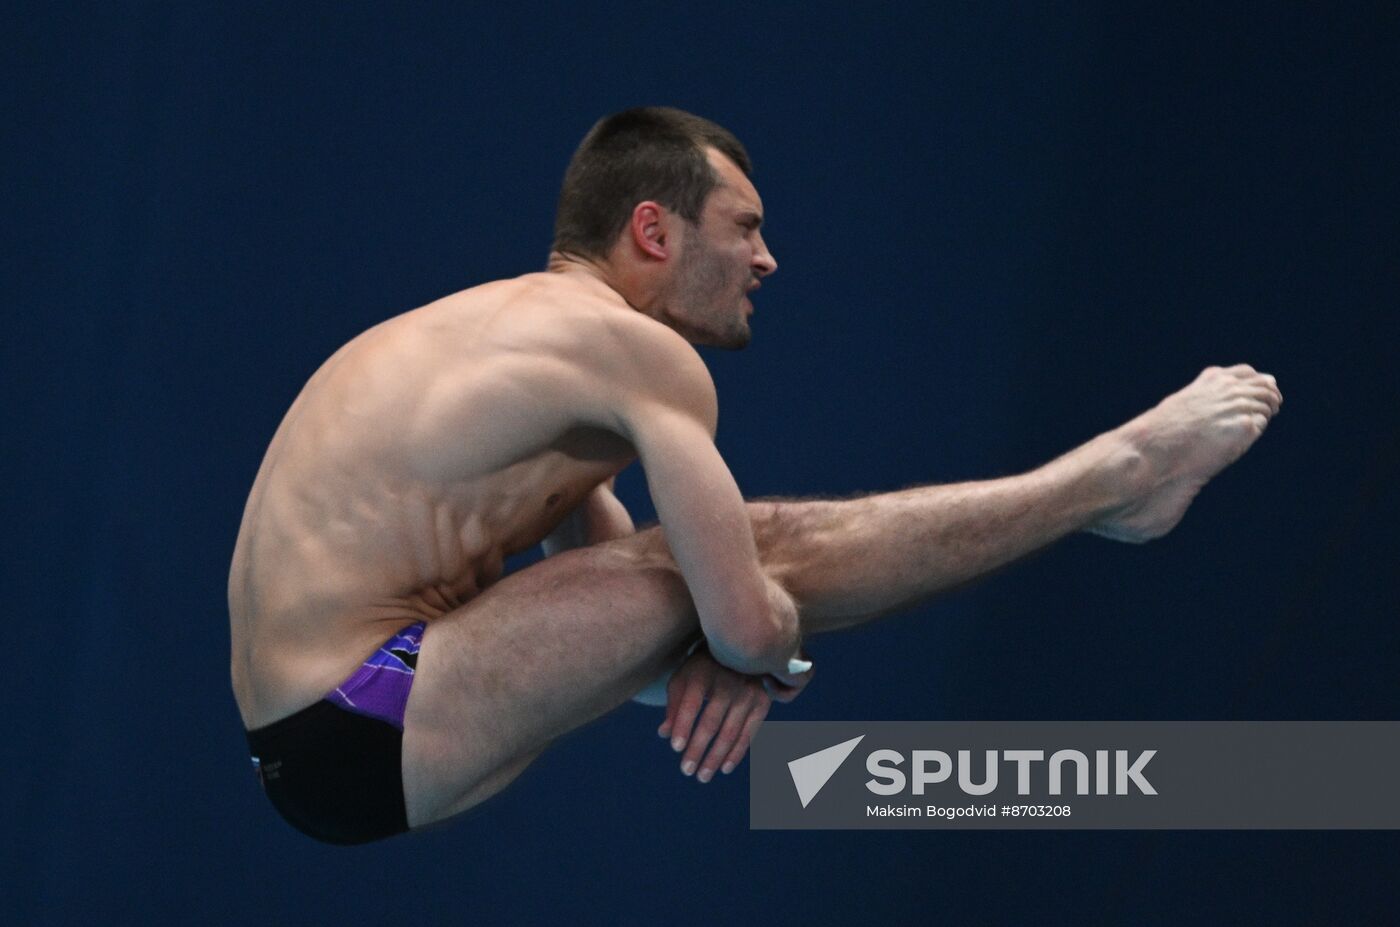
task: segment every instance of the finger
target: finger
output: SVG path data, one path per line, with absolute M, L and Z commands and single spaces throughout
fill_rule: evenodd
M 785 704 L 792 702 L 803 690 L 812 677 L 814 670 L 795 678 L 794 682 L 789 683 L 782 677 L 769 677 L 765 685 L 765 689 L 773 700 Z
M 665 738 L 669 736 L 673 723 L 676 702 L 675 695 L 668 684 L 668 692 L 663 721 L 658 728 L 657 732 L 660 737 Z
M 778 674 L 768 674 L 781 685 L 787 687 L 800 687 L 806 678 L 806 674 Z
M 686 687 L 698 672 L 697 668 L 683 663 L 672 675 L 667 684 L 667 695 L 664 720 L 658 729 L 658 734 L 663 737 L 669 737 L 675 723 Z
M 672 676 L 668 682 L 667 689 L 667 697 L 664 720 L 658 729 L 658 734 L 663 737 L 669 737 L 675 721 L 684 687 L 689 676 L 685 668 L 681 666 Z
M 783 686 L 780 684 L 773 686 L 770 692 L 771 701 L 777 702 L 783 704 L 789 704 L 795 699 L 801 690 L 797 687 Z
M 710 781 L 730 752 L 740 735 L 756 696 L 752 689 L 746 688 L 735 698 L 698 771 L 697 780 L 703 783 Z
M 733 747 L 721 766 L 721 771 L 726 775 L 732 772 L 743 759 L 749 747 L 754 734 L 768 713 L 771 703 L 768 699 L 759 699 L 750 710 L 749 714 Z
M 772 701 L 787 703 L 794 698 L 794 687 L 787 686 L 770 675 L 764 677 L 763 684 L 765 692 Z
M 684 775 L 690 776 L 695 772 L 711 740 L 718 731 L 733 699 L 720 691 L 712 693 L 709 702 L 694 729 L 682 760 L 681 770 Z
M 712 676 L 706 673 L 698 671 L 690 674 L 679 698 L 671 735 L 671 747 L 677 752 L 684 750 L 690 741 L 694 724 L 706 696 L 709 692 Z
M 815 671 L 814 663 L 809 660 L 797 660 L 789 662 L 789 673 L 780 673 L 770 674 L 781 683 L 786 686 L 800 688 L 810 681 Z M 798 672 L 792 672 L 793 663 L 799 663 L 805 668 Z

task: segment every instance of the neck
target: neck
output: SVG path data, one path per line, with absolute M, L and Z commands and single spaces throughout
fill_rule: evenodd
M 606 258 L 599 259 L 551 250 L 546 271 L 594 280 L 610 290 L 630 307 L 650 317 L 660 320 L 663 310 L 663 295 L 653 278 L 635 269 L 614 262 Z

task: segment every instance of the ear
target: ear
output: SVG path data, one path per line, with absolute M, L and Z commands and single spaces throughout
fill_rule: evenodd
M 634 245 L 649 257 L 663 261 L 668 259 L 671 252 L 669 231 L 674 217 L 665 207 L 653 201 L 643 201 L 635 207 L 631 216 L 629 229 Z

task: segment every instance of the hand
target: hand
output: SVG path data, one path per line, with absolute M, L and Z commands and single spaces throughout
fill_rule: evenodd
M 667 685 L 667 717 L 658 730 L 660 736 L 671 737 L 673 750 L 685 751 L 681 767 L 683 774 L 690 775 L 698 770 L 697 780 L 707 783 L 718 769 L 727 775 L 742 761 L 754 733 L 767 714 L 772 701 L 761 677 L 744 675 L 719 664 L 703 644 L 675 671 Z M 707 697 L 709 702 L 701 715 L 701 704 Z
M 782 703 L 790 703 L 803 691 L 813 677 L 816 668 L 812 665 L 806 671 L 799 673 L 777 674 L 766 674 L 763 678 L 763 685 L 772 700 Z M 800 658 L 810 662 L 810 656 L 804 649 L 800 653 Z

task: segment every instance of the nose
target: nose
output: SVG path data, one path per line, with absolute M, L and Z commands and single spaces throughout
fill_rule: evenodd
M 778 264 L 768 249 L 760 234 L 756 241 L 757 247 L 752 264 L 753 269 L 756 275 L 761 278 L 769 275 L 776 271 Z

